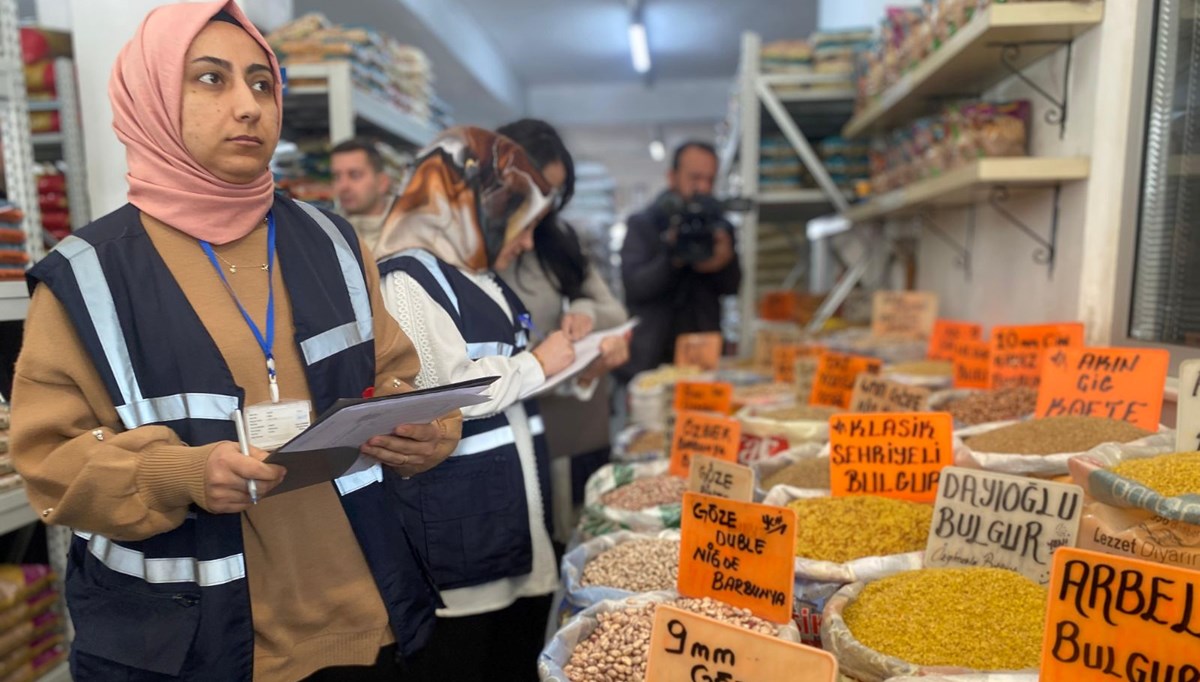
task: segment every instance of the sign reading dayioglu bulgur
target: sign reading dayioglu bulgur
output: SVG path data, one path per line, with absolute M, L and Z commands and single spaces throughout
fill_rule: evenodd
M 792 614 L 794 568 L 795 512 L 789 509 L 725 499 L 688 492 L 684 494 L 681 523 L 681 543 L 678 582 L 678 590 L 681 595 L 698 598 L 709 597 L 735 606 L 749 609 L 753 614 L 776 623 L 786 623 Z
M 664 604 L 656 607 L 648 655 L 646 682 L 676 682 L 692 680 L 712 682 L 776 682 L 783 679 L 792 682 L 835 682 L 838 676 L 837 660 L 830 653 L 746 629 Z
M 1083 506 L 1083 490 L 1079 486 L 992 472 L 947 466 L 941 473 L 932 524 L 925 555 L 925 567 L 988 567 L 1014 570 L 1043 585 L 1049 582 L 1053 553 L 1060 548 L 1076 546 Z
M 1040 670 L 1041 682 L 1200 682 L 1200 572 L 1073 548 L 1065 548 L 1055 552 Z
M 949 413 L 872 413 L 872 414 L 836 414 L 830 421 L 831 457 L 831 488 L 833 496 L 876 495 L 919 502 L 934 502 L 941 470 L 953 462 L 952 419 Z

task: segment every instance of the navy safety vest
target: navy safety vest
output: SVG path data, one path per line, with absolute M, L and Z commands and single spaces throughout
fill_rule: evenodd
M 181 527 L 141 541 L 119 541 L 76 531 L 69 553 L 66 586 L 67 603 L 76 631 L 70 667 L 75 680 L 139 680 L 236 681 L 252 679 L 254 638 L 240 514 L 210 514 L 195 506 Z M 173 429 L 186 444 L 199 445 L 237 438 L 230 414 L 245 400 L 220 352 L 144 230 L 137 207 L 127 204 L 70 236 L 29 272 L 30 288 L 46 284 L 63 305 L 105 385 L 125 429 L 157 424 Z M 273 210 L 277 225 L 277 258 L 293 308 L 295 332 L 316 411 L 320 413 L 340 398 L 355 398 L 376 381 L 372 309 L 357 239 L 348 224 L 305 204 L 276 195 Z M 440 600 L 382 484 L 396 474 L 378 464 L 369 470 L 333 481 L 383 599 L 402 656 L 415 652 L 428 638 Z
M 532 543 L 525 486 L 519 456 L 508 417 L 502 411 L 486 417 L 464 420 L 460 444 L 447 460 L 434 469 L 406 480 L 394 479 L 385 484 L 393 489 L 409 522 L 409 532 L 427 560 L 439 589 L 453 589 L 480 585 L 504 578 L 526 575 L 532 571 Z M 400 271 L 413 278 L 452 318 L 466 343 L 467 354 L 473 360 L 498 355 L 511 356 L 526 349 L 529 336 L 518 318 L 527 312 L 517 295 L 499 279 L 495 278 L 510 308 L 511 316 L 463 273 L 424 250 L 409 250 L 380 261 L 381 276 Z M 549 455 L 537 401 L 528 399 L 524 404 L 534 441 L 538 478 L 547 530 L 550 522 Z

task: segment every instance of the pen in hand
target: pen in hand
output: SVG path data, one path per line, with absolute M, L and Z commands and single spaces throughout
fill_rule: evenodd
M 234 413 L 234 420 L 240 449 L 243 456 L 250 457 L 249 446 L 244 419 L 241 409 L 237 409 Z M 256 481 L 253 479 L 248 479 L 248 490 L 252 503 L 258 505 L 258 494 Z

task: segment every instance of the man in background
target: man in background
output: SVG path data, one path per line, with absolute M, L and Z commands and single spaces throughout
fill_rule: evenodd
M 691 141 L 683 144 L 675 152 L 668 176 L 669 188 L 648 208 L 628 219 L 626 236 L 622 251 L 622 276 L 629 315 L 642 321 L 633 333 L 629 363 L 616 372 L 626 382 L 635 374 L 672 361 L 676 339 L 680 334 L 721 331 L 721 296 L 737 295 L 741 280 L 741 272 L 734 245 L 733 228 L 717 211 L 707 220 L 681 219 L 683 205 L 704 202 L 708 207 L 716 204 L 711 198 L 718 170 L 718 158 L 713 146 L 705 142 Z M 708 227 L 699 231 L 705 245 L 696 250 L 696 224 Z M 685 222 L 690 232 L 681 239 Z
M 341 213 L 350 223 L 369 249 L 374 250 L 382 225 L 382 221 L 392 199 L 391 177 L 384 171 L 384 160 L 374 143 L 363 139 L 351 139 L 338 144 L 331 152 L 333 188 Z

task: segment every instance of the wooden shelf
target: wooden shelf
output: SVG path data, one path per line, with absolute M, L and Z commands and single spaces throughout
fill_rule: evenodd
M 38 520 L 36 515 L 28 500 L 25 489 L 21 488 L 0 493 L 0 535 L 6 534 L 33 523 Z
M 5 281 L 0 283 L 0 321 L 6 321 L 25 320 L 30 300 L 26 283 L 22 281 Z
M 895 127 L 926 112 L 929 98 L 964 93 L 980 93 L 1012 74 L 1002 61 L 1000 43 L 1021 43 L 1019 56 L 1011 62 L 1015 68 L 1022 69 L 1060 48 L 1054 41 L 1069 41 L 1100 23 L 1103 19 L 1104 5 L 1100 1 L 1083 2 L 1073 0 L 989 5 L 936 51 L 879 96 L 874 102 L 854 116 L 843 129 L 843 136 L 850 138 Z
M 857 222 L 912 213 L 923 207 L 939 207 L 967 205 L 979 201 L 990 187 L 1003 186 L 1012 192 L 1024 188 L 1052 186 L 1059 183 L 1087 179 L 1091 161 L 1087 158 L 1059 158 L 1015 157 L 980 160 L 937 177 L 921 181 L 900 189 L 884 194 L 852 207 L 846 214 L 848 221 Z

